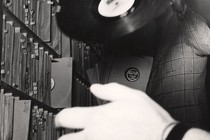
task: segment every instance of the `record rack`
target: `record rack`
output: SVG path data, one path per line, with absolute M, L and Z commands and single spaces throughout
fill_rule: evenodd
M 58 137 L 62 135 L 63 131 L 62 129 L 56 129 L 54 123 L 55 116 L 60 110 L 50 106 L 51 78 L 51 64 L 54 58 L 61 58 L 58 48 L 54 48 L 51 27 L 52 12 L 53 6 L 58 5 L 58 1 L 54 0 L 2 0 L 0 3 L 1 10 L 0 11 L 0 54 L 0 60 L 1 64 L 0 67 L 1 71 L 0 82 L 0 139 L 5 140 L 14 140 L 18 139 L 25 140 L 31 139 L 38 140 L 57 140 Z

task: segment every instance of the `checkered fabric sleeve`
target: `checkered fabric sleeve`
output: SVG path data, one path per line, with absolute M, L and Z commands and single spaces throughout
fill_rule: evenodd
M 205 129 L 210 129 L 209 119 L 210 119 L 208 108 L 208 104 L 207 95 L 205 84 L 206 73 L 207 57 L 198 55 L 199 54 L 205 55 L 210 53 L 210 47 L 209 49 L 210 41 L 210 31 L 203 19 L 196 15 L 189 15 L 185 21 L 184 25 L 183 25 L 178 37 L 174 37 L 173 43 L 164 43 L 168 40 L 160 41 L 169 46 L 166 46 L 161 44 L 159 45 L 156 53 L 159 53 L 154 56 L 154 63 L 151 72 L 150 77 L 147 88 L 147 94 L 162 106 L 176 119 L 184 123 L 192 124 L 193 125 Z M 188 14 L 193 14 L 193 12 L 189 12 Z M 187 25 L 188 27 L 184 26 Z
M 209 55 L 210 53 L 210 30 L 207 24 L 205 19 L 199 15 L 195 14 L 192 10 L 188 10 L 188 12 L 186 20 L 186 26 L 185 30 L 186 42 L 189 46 L 191 46 L 195 48 L 197 52 L 195 53 L 198 55 Z

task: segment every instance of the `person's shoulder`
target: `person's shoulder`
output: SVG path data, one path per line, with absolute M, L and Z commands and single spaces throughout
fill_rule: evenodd
M 184 20 L 184 23 L 182 27 L 183 36 L 181 37 L 184 37 L 185 43 L 187 43 L 187 45 L 192 47 L 195 48 L 197 56 L 198 55 L 209 55 L 210 53 L 209 45 L 210 43 L 210 30 L 207 24 L 207 21 L 200 15 L 196 13 L 191 9 L 188 7 L 186 16 Z
M 206 19 L 199 14 L 195 12 L 189 7 L 187 7 L 186 19 L 185 20 L 188 24 L 193 25 L 195 26 L 200 25 L 200 28 L 208 28 L 207 22 Z

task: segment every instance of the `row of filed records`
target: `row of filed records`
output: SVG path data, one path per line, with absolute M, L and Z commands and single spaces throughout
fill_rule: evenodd
M 3 34 L 1 65 L 1 80 L 8 84 L 40 101 L 50 105 L 51 78 L 51 63 L 53 56 L 49 54 L 49 52 L 45 50 L 42 46 L 26 33 L 21 31 L 21 27 L 14 27 L 12 21 L 8 21 L 2 24 L 4 29 L 2 34 Z
M 58 4 L 58 2 L 51 0 L 3 0 L 3 2 L 4 6 L 8 9 L 21 21 L 31 30 L 45 42 L 49 44 L 56 52 L 60 54 L 61 52 L 60 48 L 54 48 L 59 44 L 55 44 L 55 42 L 53 41 L 60 40 L 61 32 L 58 27 L 56 20 L 56 14 L 59 10 L 60 8 Z
M 31 100 L 23 100 L 18 97 L 13 96 L 12 93 L 6 93 L 3 88 L 2 90 L 1 88 L 0 97 L 0 139 L 3 140 L 29 140 L 27 139 L 34 140 L 57 140 L 58 137 L 62 134 L 61 130 L 56 129 L 54 123 L 55 114 L 52 113 L 45 110 L 42 109 L 44 108 L 40 108 L 37 106 L 33 106 Z
M 72 104 L 74 106 L 91 106 L 98 105 L 100 101 L 99 99 L 94 96 L 93 95 L 90 90 L 90 85 L 86 83 L 84 82 L 86 81 L 84 81 L 79 78 L 75 76 L 74 75 L 73 82 L 73 87 L 74 91 L 72 97 L 73 95 L 73 99 Z
M 103 44 L 97 43 L 88 43 L 80 41 L 76 39 L 71 39 L 72 52 L 72 56 L 74 59 L 74 70 L 84 79 L 88 80 L 86 70 L 95 66 L 95 64 L 99 62 L 104 57 L 106 52 L 105 47 Z

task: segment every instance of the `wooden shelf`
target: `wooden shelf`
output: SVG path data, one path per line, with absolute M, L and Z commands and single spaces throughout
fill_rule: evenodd
M 39 43 L 44 47 L 45 47 L 45 50 L 48 50 L 50 55 L 53 55 L 54 58 L 59 58 L 62 56 L 58 54 L 50 47 L 44 42 L 31 30 L 19 19 L 7 8 L 3 5 L 2 7 L 3 11 L 3 15 L 4 13 L 7 17 L 9 21 L 10 20 L 14 22 L 14 26 L 19 27 L 21 27 L 21 30 L 27 33 Z
M 1 84 L 0 87 L 4 89 L 6 93 L 7 92 L 11 92 L 14 96 L 17 96 L 21 98 L 19 99 L 31 100 L 32 104 L 32 105 L 37 106 L 40 108 L 44 108 L 43 109 L 53 113 L 58 113 L 59 111 L 60 110 L 51 107 L 37 100 L 22 92 L 18 90 L 13 87 L 2 81 L 1 80 Z
M 74 73 L 74 77 L 77 78 L 88 87 L 92 86 L 91 85 L 90 82 L 83 78 L 79 73 L 75 72 Z
M 3 20 L 2 11 L 3 13 L 2 9 L 2 7 L 0 10 L 0 59 L 1 61 L 2 53 L 2 48 L 1 50 L 2 46 L 2 26 Z M 0 2 L 0 6 L 1 8 L 2 6 L 2 0 Z M 0 71 L 1 69 L 1 64 L 0 66 Z M 0 75 L 0 79 L 1 81 L 1 77 Z

